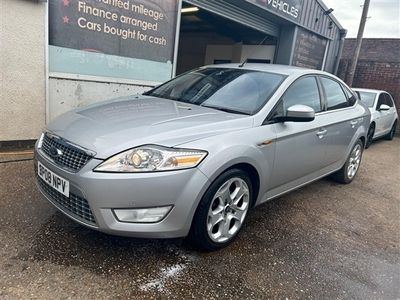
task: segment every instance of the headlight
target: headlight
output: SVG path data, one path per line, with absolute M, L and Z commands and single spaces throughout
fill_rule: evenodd
M 169 148 L 158 146 L 143 146 L 137 148 L 131 149 L 116 155 L 108 159 L 95 168 L 94 171 L 105 172 L 147 172 L 164 171 L 186 169 L 195 167 L 204 159 L 207 154 L 207 151 L 184 149 Z
M 43 143 L 44 135 L 45 135 L 43 132 L 38 140 L 37 148 L 40 149 L 42 147 Z

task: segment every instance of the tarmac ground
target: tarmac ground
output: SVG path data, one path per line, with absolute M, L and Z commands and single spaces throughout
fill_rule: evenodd
M 210 253 L 199 252 L 180 240 L 146 240 L 109 236 L 78 225 L 59 212 L 41 196 L 36 187 L 31 153 L 0 154 L 0 299 L 170 299 L 373 299 L 400 299 L 400 138 L 392 141 L 378 141 L 365 151 L 361 169 L 351 185 L 340 185 L 328 179 L 323 179 L 254 209 L 237 240 L 226 249 Z

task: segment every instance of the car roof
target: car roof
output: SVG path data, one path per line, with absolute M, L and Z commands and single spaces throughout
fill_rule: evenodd
M 377 93 L 389 93 L 383 90 L 372 89 L 362 88 L 352 88 L 353 90 L 358 91 L 366 92 Z
M 250 63 L 245 63 L 241 68 L 241 64 L 235 63 L 231 63 L 229 64 L 206 65 L 205 68 L 229 68 L 238 69 L 251 70 L 262 71 L 266 72 L 275 73 L 288 76 L 291 75 L 297 75 L 299 76 L 309 74 L 322 74 L 330 76 L 334 76 L 331 74 L 323 71 L 298 67 L 286 65 L 272 64 Z

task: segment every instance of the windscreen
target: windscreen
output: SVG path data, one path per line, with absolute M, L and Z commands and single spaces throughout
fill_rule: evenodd
M 253 114 L 260 110 L 266 103 L 283 80 L 284 75 L 251 70 L 223 68 L 202 68 L 184 74 L 144 94 L 145 95 L 169 99 L 217 109 L 234 113 Z
M 359 91 L 360 97 L 362 102 L 369 107 L 373 107 L 374 106 L 374 102 L 376 97 L 376 93 L 368 92 Z

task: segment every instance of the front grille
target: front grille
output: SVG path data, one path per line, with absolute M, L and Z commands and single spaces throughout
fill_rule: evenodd
M 92 225 L 96 225 L 94 217 L 87 201 L 87 200 L 72 193 L 71 192 L 69 198 L 60 193 L 48 185 L 44 180 L 37 176 L 38 183 L 41 189 L 52 202 L 58 207 L 75 218 L 85 223 Z
M 53 160 L 56 164 L 60 166 L 65 167 L 75 172 L 77 172 L 82 168 L 89 162 L 92 157 L 83 151 L 64 142 L 60 139 L 55 138 L 48 136 L 46 133 L 43 138 L 43 142 L 41 148 L 44 153 Z M 52 153 L 52 149 L 55 150 L 60 150 L 63 154 L 57 156 Z

